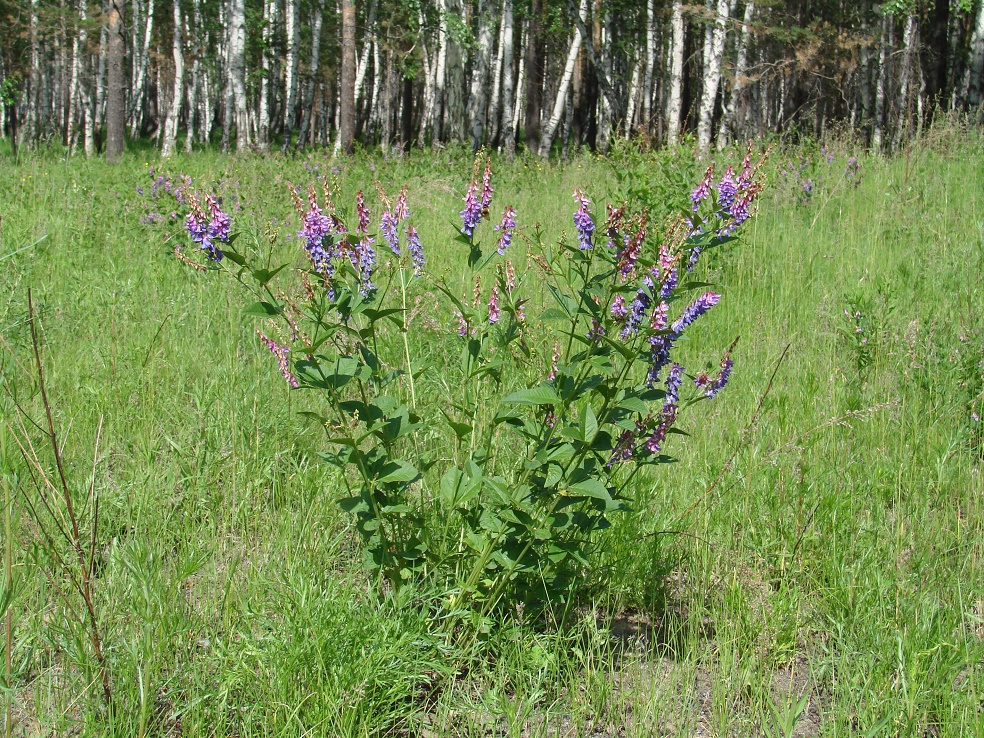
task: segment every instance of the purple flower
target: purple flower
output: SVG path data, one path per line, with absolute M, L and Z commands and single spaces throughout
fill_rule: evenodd
M 628 314 L 625 324 L 620 333 L 620 337 L 624 339 L 637 332 L 644 316 L 650 304 L 650 297 L 644 289 L 640 289 L 633 300 L 629 307 Z
M 415 274 L 419 275 L 423 273 L 425 264 L 425 260 L 420 239 L 417 231 L 414 226 L 408 226 L 405 232 L 407 236 L 407 248 L 411 255 L 414 265 Z
M 613 317 L 619 321 L 624 320 L 628 313 L 625 303 L 624 297 L 620 294 L 615 297 L 610 310 Z
M 466 195 L 463 199 L 465 203 L 465 207 L 460 213 L 463 223 L 462 231 L 468 238 L 472 237 L 475 229 L 481 217 L 482 211 L 481 204 L 478 199 L 477 184 L 473 178 L 468 188 Z
M 719 301 L 721 295 L 711 292 L 706 292 L 698 298 L 686 308 L 681 316 L 672 324 L 671 328 L 674 334 L 679 335 L 698 318 L 705 313 Z
M 494 283 L 491 293 L 488 305 L 488 322 L 493 325 L 499 321 L 501 315 L 500 311 L 498 285 Z
M 712 398 L 721 390 L 725 387 L 730 377 L 734 361 L 728 356 L 722 361 L 718 375 L 709 385 L 705 391 L 707 397 Z
M 280 370 L 285 379 L 292 388 L 298 388 L 299 384 L 297 378 L 291 372 L 288 358 L 289 348 L 279 345 L 271 339 L 267 338 L 262 332 L 256 331 L 261 340 L 267 347 L 277 358 Z
M 556 378 L 558 367 L 558 363 L 560 356 L 560 347 L 559 342 L 555 342 L 553 349 L 550 372 L 547 377 L 548 381 L 552 381 Z
M 144 194 L 143 188 L 141 186 L 137 185 L 136 187 L 136 191 L 139 195 L 143 196 Z
M 654 386 L 657 382 L 662 368 L 669 362 L 671 350 L 675 340 L 675 335 L 663 333 L 656 335 L 650 337 L 651 355 L 652 364 L 647 375 L 647 385 Z
M 454 314 L 458 321 L 458 335 L 462 337 L 466 336 L 468 333 L 468 326 L 467 322 L 461 313 L 456 310 Z
M 701 202 L 709 196 L 713 174 L 713 165 L 708 167 L 702 180 L 696 188 L 692 191 L 691 196 L 692 206 L 693 212 L 697 212 Z
M 513 235 L 514 230 L 517 224 L 515 219 L 516 213 L 515 209 L 511 206 L 507 206 L 504 210 L 501 222 L 493 229 L 497 232 L 500 232 L 500 236 L 497 249 L 499 254 L 503 255 L 510 245 Z
M 734 171 L 732 167 L 728 166 L 721 180 L 717 186 L 718 194 L 718 203 L 721 210 L 728 212 L 734 202 L 737 191 L 737 184 L 734 177 Z
M 491 167 L 490 160 L 487 160 L 483 175 L 482 200 L 481 199 L 482 213 L 487 214 L 489 208 L 492 200 L 493 188 L 491 184 Z
M 660 293 L 660 297 L 663 301 L 669 299 L 672 295 L 678 283 L 678 270 L 674 267 L 668 272 L 663 275 Z
M 397 230 L 398 220 L 394 214 L 387 210 L 382 214 L 380 229 L 384 238 L 395 255 L 400 256 L 399 240 Z
M 407 203 L 407 192 L 408 188 L 405 184 L 401 190 L 394 208 L 393 214 L 398 223 L 410 217 Z
M 359 242 L 356 248 L 358 260 L 357 266 L 359 271 L 361 284 L 360 289 L 360 293 L 364 297 L 368 295 L 375 287 L 371 280 L 372 275 L 374 271 L 376 255 L 373 246 L 375 240 L 371 237 L 365 234 Z
M 367 234 L 370 221 L 370 212 L 365 204 L 365 199 L 362 190 L 358 190 L 356 197 L 356 207 L 359 221 L 357 229 L 359 233 Z
M 197 198 L 193 200 L 193 206 L 185 221 L 186 228 L 193 241 L 200 245 L 201 249 L 206 252 L 212 261 L 219 262 L 223 257 L 222 251 L 215 245 L 216 241 L 227 243 L 229 239 L 231 222 L 229 216 L 222 211 L 212 195 L 206 195 L 205 201 L 208 206 L 211 218 L 207 220 L 203 209 Z
M 663 414 L 668 415 L 671 407 L 676 407 L 679 402 L 679 391 L 683 381 L 684 367 L 679 364 L 674 363 L 668 375 L 666 382 L 666 393 L 664 399 Z
M 324 240 L 331 231 L 332 225 L 331 219 L 322 212 L 316 201 L 313 189 L 309 194 L 309 208 L 302 216 L 302 228 L 297 234 L 303 241 L 315 271 L 330 276 L 333 270 L 331 263 L 332 254 L 324 248 Z
M 586 196 L 582 189 L 577 188 L 574 193 L 573 197 L 580 204 L 573 216 L 573 221 L 577 230 L 581 250 L 587 250 L 593 248 L 591 240 L 595 225 L 590 215 L 588 208 L 590 201 Z
M 620 463 L 628 460 L 632 456 L 635 437 L 633 430 L 625 430 L 621 435 L 617 443 L 607 466 L 609 468 L 613 467 L 616 463 Z
M 691 249 L 686 271 L 690 272 L 695 268 L 702 251 L 700 246 L 695 246 Z

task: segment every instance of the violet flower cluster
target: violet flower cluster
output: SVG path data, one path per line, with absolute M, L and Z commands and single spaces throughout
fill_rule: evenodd
M 216 243 L 229 243 L 231 222 L 229 215 L 223 212 L 214 196 L 206 194 L 204 206 L 208 208 L 208 214 L 194 193 L 190 198 L 192 207 L 185 221 L 185 226 L 193 242 L 197 243 L 213 262 L 219 262 L 223 257 L 223 253 Z
M 290 367 L 288 355 L 290 350 L 288 347 L 280 345 L 257 330 L 257 333 L 261 340 L 277 359 L 281 373 L 286 381 L 293 388 L 297 390 L 299 383 L 295 375 L 290 371 Z
M 495 231 L 500 233 L 497 250 L 500 255 L 504 255 L 511 244 L 512 237 L 517 226 L 516 219 L 516 210 L 511 206 L 506 206 L 504 210 L 501 222 L 493 228 Z
M 588 208 L 590 201 L 581 188 L 575 189 L 573 197 L 578 204 L 578 208 L 573 216 L 573 221 L 577 231 L 580 248 L 582 250 L 588 250 L 593 248 L 592 237 L 595 227 Z

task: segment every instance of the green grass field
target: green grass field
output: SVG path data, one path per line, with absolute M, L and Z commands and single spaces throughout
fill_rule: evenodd
M 10 494 L 14 587 L 10 698 L 15 734 L 153 736 L 651 736 L 984 736 L 984 443 L 979 415 L 984 415 L 984 140 L 978 132 L 935 131 L 893 160 L 861 154 L 861 184 L 843 174 L 851 148 L 836 144 L 828 166 L 815 146 L 773 151 L 768 186 L 742 240 L 708 256 L 699 269 L 726 297 L 701 323 L 683 356 L 704 357 L 740 336 L 733 380 L 719 398 L 689 416 L 670 450 L 679 460 L 629 491 L 637 508 L 617 519 L 596 580 L 561 626 L 504 616 L 479 647 L 464 649 L 439 634 L 417 592 L 381 599 L 361 563 L 360 542 L 347 516 L 335 506 L 338 473 L 316 461 L 320 432 L 295 412 L 309 402 L 289 393 L 232 282 L 186 268 L 169 253 L 182 227 L 149 192 L 156 160 L 132 153 L 117 167 L 49 154 L 0 164 L 0 269 L 5 289 L 0 314 L 4 379 L 4 472 Z M 304 262 L 286 182 L 305 185 L 335 169 L 344 205 L 363 187 L 375 212 L 374 177 L 391 193 L 405 182 L 432 271 L 465 285 L 451 231 L 471 169 L 469 157 L 450 153 L 334 161 L 320 151 L 290 159 L 199 154 L 163 165 L 220 191 L 245 239 L 299 265 Z M 106 708 L 89 643 L 67 619 L 68 584 L 40 573 L 53 552 L 38 543 L 25 504 L 38 496 L 8 427 L 41 423 L 27 310 L 27 288 L 32 288 L 49 393 L 70 483 L 81 505 L 91 483 L 100 500 L 94 591 L 114 697 Z M 630 186 L 647 190 L 655 213 L 682 205 L 702 168 L 687 151 L 578 158 L 564 165 L 521 160 L 496 162 L 497 204 L 514 203 L 522 226 L 540 222 L 547 241 L 572 236 L 573 188 L 584 187 L 598 215 Z M 455 329 L 448 304 L 424 292 L 411 344 L 415 355 L 428 355 L 436 334 Z M 440 403 L 442 372 L 423 376 L 418 395 Z M 794 174 L 805 156 L 813 190 L 808 200 Z M 164 214 L 164 223 L 141 224 L 148 211 Z

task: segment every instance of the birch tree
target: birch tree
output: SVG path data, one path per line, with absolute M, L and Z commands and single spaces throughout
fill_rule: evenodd
M 670 25 L 671 29 L 670 57 L 669 62 L 669 92 L 666 115 L 667 125 L 667 140 L 672 143 L 679 137 L 682 111 L 682 103 L 685 30 L 683 12 L 683 5 L 681 0 L 673 0 Z
M 182 43 L 182 16 L 180 6 L 180 0 L 172 0 L 174 28 L 173 33 L 172 52 L 174 64 L 174 77 L 170 107 L 167 116 L 165 126 L 161 151 L 162 157 L 169 157 L 174 153 L 182 100 L 184 69 Z
M 539 155 L 544 158 L 548 157 L 557 129 L 564 111 L 577 56 L 583 40 L 580 29 L 576 29 L 573 35 L 551 115 L 543 129 L 539 149 Z M 578 10 L 579 16 L 583 22 L 587 13 L 587 0 L 580 0 L 580 5 Z
M 726 24 L 729 14 L 728 0 L 716 0 L 716 12 L 709 32 L 705 37 L 704 64 L 697 136 L 699 149 L 706 152 L 710 146 L 713 123 L 713 116 L 721 79 L 721 66 L 726 37 Z M 708 0 L 709 9 L 713 0 Z

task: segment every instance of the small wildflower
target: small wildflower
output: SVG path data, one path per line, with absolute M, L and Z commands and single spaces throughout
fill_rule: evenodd
M 624 320 L 628 313 L 625 303 L 624 297 L 619 293 L 614 299 L 613 303 L 610 309 L 612 317 L 620 321 Z
M 505 288 L 507 293 L 511 294 L 515 288 L 516 284 L 515 280 L 516 280 L 515 268 L 511 260 L 507 260 L 505 264 Z
M 491 166 L 490 159 L 487 159 L 483 175 L 483 181 L 481 201 L 482 214 L 487 217 L 492 198 L 493 188 L 491 182 Z
M 671 328 L 674 333 L 679 335 L 696 320 L 702 315 L 712 308 L 720 300 L 720 295 L 712 292 L 706 292 L 695 300 L 686 308 L 681 316 L 672 324 Z
M 494 283 L 491 293 L 488 305 L 488 322 L 493 325 L 499 321 L 500 317 L 499 296 L 498 285 Z
M 463 337 L 468 334 L 468 324 L 463 315 L 458 310 L 454 314 L 458 321 L 458 335 Z
M 463 199 L 465 203 L 465 207 L 460 213 L 463 223 L 462 231 L 467 237 L 471 238 L 478 223 L 481 217 L 481 204 L 478 198 L 477 184 L 474 178 L 469 185 L 466 195 Z
M 472 308 L 477 308 L 481 301 L 481 292 L 482 286 L 481 275 L 477 274 L 476 273 L 474 282 Z
M 713 165 L 709 165 L 701 182 L 691 193 L 691 199 L 693 212 L 697 212 L 701 202 L 709 196 L 713 174 Z
M 358 190 L 356 197 L 356 207 L 358 215 L 358 232 L 363 234 L 367 233 L 370 222 L 370 212 L 365 203 L 365 199 L 362 190 Z
M 503 255 L 510 246 L 514 230 L 517 224 L 515 219 L 516 215 L 515 209 L 511 206 L 507 206 L 504 210 L 501 222 L 493 228 L 495 231 L 500 233 L 498 244 L 498 254 Z
M 400 256 L 399 238 L 397 230 L 398 224 L 398 218 L 394 214 L 387 210 L 383 214 L 381 219 L 380 230 L 394 255 Z
M 581 250 L 587 250 L 593 248 L 591 238 L 595 229 L 595 225 L 591 217 L 588 208 L 590 201 L 586 196 L 582 189 L 577 188 L 574 193 L 573 197 L 579 204 L 578 208 L 573 217 L 573 221 L 577 230 Z
M 623 220 L 626 208 L 625 204 L 617 208 L 610 204 L 607 204 L 606 234 L 608 237 L 608 246 L 611 250 L 617 248 L 619 241 L 619 235 L 621 230 L 624 226 Z
M 633 430 L 625 430 L 621 435 L 606 466 L 611 469 L 616 463 L 620 463 L 628 460 L 632 456 L 635 437 Z
M 551 364 L 551 369 L 547 377 L 548 381 L 553 381 L 556 377 L 560 355 L 560 346 L 558 341 L 554 343 Z
M 285 379 L 292 388 L 296 389 L 299 385 L 297 378 L 291 372 L 288 358 L 289 348 L 279 345 L 259 331 L 257 333 L 261 340 L 266 346 L 277 358 L 280 370 Z
M 737 184 L 735 180 L 733 167 L 728 166 L 721 180 L 717 185 L 718 195 L 718 204 L 720 209 L 726 212 L 729 211 L 734 202 L 737 191 Z
M 411 255 L 414 265 L 415 274 L 419 276 L 423 272 L 425 264 L 425 259 L 421 243 L 418 232 L 414 226 L 408 226 L 405 231 L 407 238 L 407 248 Z
M 408 186 L 404 184 L 397 199 L 396 204 L 393 210 L 393 214 L 399 224 L 400 223 L 408 218 L 409 218 L 409 210 L 407 204 L 407 196 Z

